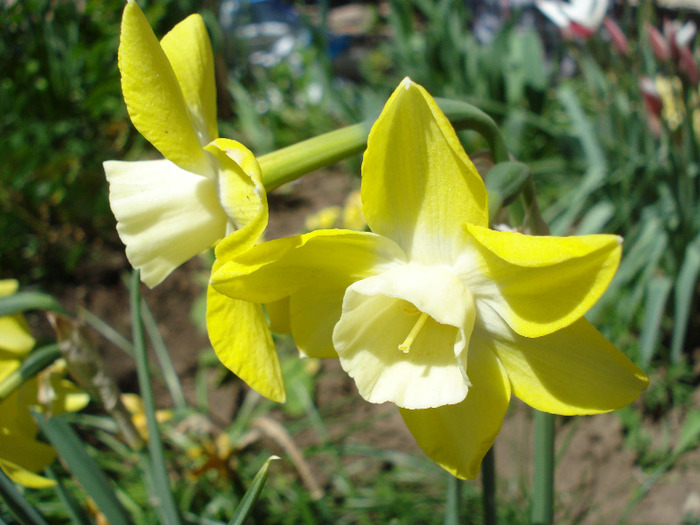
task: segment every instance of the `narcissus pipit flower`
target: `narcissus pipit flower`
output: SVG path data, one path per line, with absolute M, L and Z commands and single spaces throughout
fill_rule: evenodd
M 117 228 L 132 266 L 141 270 L 141 278 L 150 287 L 157 285 L 175 268 L 231 232 L 248 227 L 249 233 L 242 238 L 259 238 L 267 223 L 267 208 L 265 191 L 260 178 L 252 178 L 254 173 L 241 167 L 241 160 L 250 156 L 250 152 L 237 142 L 218 138 L 213 54 L 207 32 L 201 17 L 194 14 L 178 24 L 159 43 L 139 6 L 131 0 L 125 7 L 122 20 L 119 51 L 119 63 L 123 94 L 131 120 L 140 133 L 161 152 L 166 159 L 134 162 L 108 161 L 103 164 L 110 186 L 110 204 L 118 222 Z
M 40 411 L 40 385 L 44 395 L 42 401 L 49 405 L 52 414 L 82 409 L 89 402 L 89 397 L 69 381 L 63 379 L 60 363 L 39 377 L 27 381 L 0 403 L 0 469 L 15 482 L 26 487 L 40 488 L 55 485 L 54 481 L 37 474 L 54 460 L 56 451 L 50 446 L 35 439 L 39 429 L 30 412 L 30 407 Z M 17 369 L 33 347 L 35 342 L 22 315 L 0 316 L 0 382 Z M 17 292 L 18 284 L 16 280 L 0 280 L 0 298 Z
M 563 238 L 530 236 L 488 229 L 486 188 L 445 116 L 425 90 L 406 78 L 392 95 L 370 133 L 362 168 L 362 199 L 365 217 L 372 233 L 325 229 L 300 236 L 270 241 L 238 255 L 216 250 L 220 265 L 213 275 L 213 287 L 230 297 L 271 304 L 270 316 L 275 325 L 289 328 L 303 354 L 314 357 L 339 357 L 342 367 L 353 377 L 361 395 L 369 402 L 394 402 L 422 449 L 446 470 L 461 478 L 476 477 L 481 460 L 499 432 L 511 393 L 537 409 L 560 414 L 595 414 L 619 408 L 633 401 L 647 385 L 647 377 L 582 317 L 608 286 L 620 260 L 621 239 L 613 234 Z

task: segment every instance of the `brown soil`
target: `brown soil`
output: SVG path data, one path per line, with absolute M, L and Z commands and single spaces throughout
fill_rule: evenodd
M 556 471 L 557 523 L 606 524 L 679 524 L 691 517 L 697 522 L 700 516 L 700 450 L 684 455 L 677 466 L 658 480 L 625 521 L 620 521 L 634 493 L 648 477 L 635 463 L 635 453 L 624 447 L 623 429 L 615 413 L 602 416 L 562 419 L 557 430 L 558 461 Z M 387 405 L 370 405 L 360 399 L 351 380 L 340 369 L 337 362 L 325 362 L 317 378 L 316 399 L 322 413 L 331 405 L 338 415 L 328 425 L 331 438 L 339 444 L 360 443 L 422 455 L 394 407 Z M 201 350 L 208 347 L 208 339 L 193 323 L 190 317 L 191 304 L 200 296 L 206 273 L 203 261 L 195 259 L 173 273 L 164 283 L 153 290 L 142 289 L 146 300 L 152 310 L 188 396 L 193 396 L 193 379 Z M 63 301 L 73 313 L 83 306 L 129 338 L 130 315 L 126 288 L 118 276 L 129 268 L 123 252 L 107 254 L 95 265 L 86 265 L 77 277 L 81 284 L 61 294 Z M 355 181 L 342 174 L 333 172 L 309 176 L 270 198 L 271 220 L 268 239 L 300 232 L 307 214 L 329 205 L 340 205 Z M 498 497 L 504 501 L 522 499 L 531 485 L 532 419 L 530 409 L 514 398 L 496 445 L 497 471 L 499 475 Z M 126 391 L 136 391 L 135 371 L 131 360 L 109 343 L 95 335 L 95 340 L 113 376 Z M 233 417 L 245 388 L 240 382 L 228 382 L 210 393 L 214 421 L 223 424 Z M 372 419 L 373 423 L 347 436 L 348 423 Z M 319 439 L 307 431 L 293 437 L 300 444 L 310 444 Z M 156 393 L 162 404 L 167 404 L 167 393 L 162 385 L 156 384 Z M 658 434 L 669 431 L 668 422 L 656 423 Z M 317 465 L 317 477 L 323 478 L 323 466 Z

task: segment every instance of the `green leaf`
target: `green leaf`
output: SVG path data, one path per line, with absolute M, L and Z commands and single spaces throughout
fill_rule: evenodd
M 57 344 L 51 344 L 32 351 L 22 363 L 20 367 L 4 378 L 0 385 L 0 401 L 4 400 L 26 381 L 30 379 L 56 361 L 62 355 Z
M 531 173 L 529 166 L 519 162 L 510 161 L 499 163 L 493 166 L 486 177 L 485 182 L 488 194 L 489 216 L 491 220 L 502 206 L 506 206 L 515 199 L 521 190 Z
M 651 361 L 655 349 L 666 304 L 673 283 L 671 278 L 663 275 L 659 275 L 654 277 L 647 285 L 647 298 L 644 310 L 645 311 L 644 322 L 640 339 L 640 346 L 639 350 L 640 358 L 640 363 L 642 367 L 647 366 Z
M 58 301 L 51 296 L 40 292 L 19 292 L 9 296 L 0 297 L 0 317 L 23 312 L 29 310 L 44 310 L 53 311 L 58 313 L 65 314 L 65 311 Z
M 127 525 L 131 523 L 130 517 L 117 497 L 108 478 L 95 461 L 88 453 L 77 434 L 62 417 L 54 417 L 47 420 L 40 416 L 35 418 L 42 432 L 57 451 L 60 457 L 80 483 L 99 509 L 105 516 L 111 525 Z
M 687 246 L 683 262 L 675 286 L 674 317 L 674 326 L 671 347 L 671 361 L 676 364 L 681 360 L 682 352 L 690 315 L 692 303 L 696 295 L 696 286 L 700 269 L 700 235 Z
M 12 513 L 17 519 L 20 524 L 27 525 L 48 525 L 39 512 L 33 507 L 27 501 L 6 474 L 0 468 L 0 496 L 5 502 Z
M 228 525 L 243 525 L 249 515 L 263 488 L 267 477 L 270 463 L 281 458 L 273 455 L 268 458 L 256 475 L 252 483 L 236 509 L 234 516 Z

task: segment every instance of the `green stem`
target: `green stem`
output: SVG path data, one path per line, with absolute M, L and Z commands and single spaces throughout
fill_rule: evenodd
M 484 511 L 484 525 L 496 525 L 497 521 L 496 510 L 496 502 L 495 498 L 496 486 L 495 459 L 495 455 L 493 445 L 487 453 L 482 462 L 481 470 L 482 478 L 482 496 Z
M 30 379 L 52 364 L 62 356 L 58 344 L 51 344 L 34 351 L 27 356 L 18 369 L 9 374 L 0 384 L 0 401 L 4 400 L 10 395 L 26 381 Z
M 461 498 L 461 480 L 449 474 L 447 483 L 447 487 L 446 510 L 443 525 L 458 525 L 460 517 L 459 506 Z
M 536 525 L 551 525 L 553 521 L 554 475 L 554 428 L 555 418 L 553 414 L 535 411 L 534 422 L 534 442 L 535 446 L 534 453 L 534 472 L 533 495 L 531 513 L 531 524 Z
M 305 174 L 360 153 L 365 149 L 369 132 L 374 122 L 374 118 L 366 121 L 314 137 L 258 157 L 266 190 L 270 191 Z M 503 138 L 495 122 L 484 112 L 466 102 L 448 99 L 435 99 L 456 130 L 472 130 L 482 135 L 489 145 L 496 163 L 509 160 L 509 155 Z
M 151 473 L 157 499 L 157 507 L 160 511 L 162 522 L 166 525 L 178 525 L 181 521 L 169 484 L 168 474 L 156 414 L 155 403 L 149 370 L 147 352 L 141 318 L 140 271 L 134 270 L 131 277 L 130 296 L 130 303 L 132 318 L 132 333 L 134 342 L 135 358 L 139 387 L 144 406 L 148 432 L 148 444 Z

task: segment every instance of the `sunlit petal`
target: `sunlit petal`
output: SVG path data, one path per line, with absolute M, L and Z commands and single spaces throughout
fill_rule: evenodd
M 219 198 L 220 204 L 237 229 L 241 230 L 246 229 L 246 233 L 238 232 L 235 238 L 235 243 L 239 250 L 253 246 L 263 233 L 268 221 L 268 211 L 266 194 L 262 181 L 262 176 L 259 165 L 253 154 L 241 144 L 235 141 L 227 139 L 217 139 L 205 148 L 216 158 L 219 169 Z
M 607 340 L 584 318 L 567 328 L 539 338 L 525 338 L 513 333 L 510 339 L 494 338 L 477 331 L 473 337 L 477 344 L 493 348 L 507 371 L 515 395 L 538 410 L 564 415 L 581 415 L 607 412 L 627 405 L 636 399 L 648 385 L 648 377 Z
M 450 123 L 427 92 L 409 79 L 405 79 L 392 95 L 370 133 L 362 167 L 362 199 L 365 217 L 372 231 L 396 241 L 414 261 L 428 263 L 435 262 L 450 263 L 456 247 L 454 242 L 465 221 L 485 226 L 487 222 L 486 190 L 480 176 L 464 151 Z
M 0 469 L 14 482 L 22 486 L 32 488 L 45 488 L 55 486 L 57 482 L 34 473 L 6 459 L 0 458 Z M 53 456 L 51 460 L 46 462 L 41 468 L 49 464 L 53 460 Z M 35 442 L 36 444 L 41 445 L 50 449 L 48 446 L 41 443 Z M 0 448 L 3 445 L 1 437 L 0 439 Z
M 263 243 L 233 257 L 229 256 L 230 250 L 221 249 L 222 243 L 216 249 L 217 258 L 226 262 L 212 276 L 212 284 L 218 290 L 228 296 L 261 303 L 267 303 L 279 300 L 306 286 L 315 282 L 325 281 L 332 288 L 334 281 L 343 283 L 360 279 L 378 272 L 381 265 L 390 261 L 404 258 L 403 252 L 392 241 L 370 233 L 345 230 L 320 230 L 303 235 L 279 239 Z
M 19 314 L 0 317 L 0 349 L 10 352 L 18 356 L 24 356 L 35 346 L 35 339 L 30 335 L 28 326 L 23 316 Z
M 476 259 L 469 252 L 457 266 L 477 300 L 477 304 L 486 303 L 499 313 L 518 334 L 528 337 L 539 337 L 567 326 L 583 316 L 607 288 L 618 266 L 621 253 L 621 239 L 613 235 L 592 235 L 572 237 L 531 236 L 510 232 L 504 232 L 468 225 L 467 229 L 479 254 Z
M 196 132 L 176 76 L 162 48 L 143 13 L 135 1 L 129 1 L 125 7 L 122 20 L 119 51 L 119 64 L 123 94 L 131 120 L 140 133 L 168 159 L 184 170 L 206 176 L 212 176 L 213 172 Z
M 219 293 L 210 286 L 207 293 L 207 327 L 210 340 L 218 357 L 225 366 L 260 394 L 274 401 L 284 402 L 286 396 L 280 364 L 271 335 L 264 316 L 261 305 L 233 299 Z
M 510 398 L 510 386 L 505 372 L 491 351 L 483 347 L 471 347 L 468 366 L 468 375 L 473 381 L 465 400 L 458 404 L 423 410 L 401 410 L 402 417 L 419 445 L 426 454 L 443 468 L 460 479 L 473 479 L 478 475 L 482 459 L 493 443 L 500 429 Z
M 188 17 L 173 28 L 161 41 L 161 46 L 175 74 L 189 112 L 191 120 L 199 138 L 200 144 L 205 145 L 218 136 L 218 128 L 216 110 L 216 92 L 214 68 L 214 60 L 209 36 L 201 16 L 195 14 Z
M 215 181 L 185 171 L 166 160 L 132 162 L 108 161 L 103 164 L 110 186 L 110 205 L 118 222 L 117 230 L 126 247 L 126 254 L 133 267 L 141 270 L 141 278 L 150 288 L 156 285 L 178 266 L 213 244 L 225 235 L 227 217 L 219 204 Z

